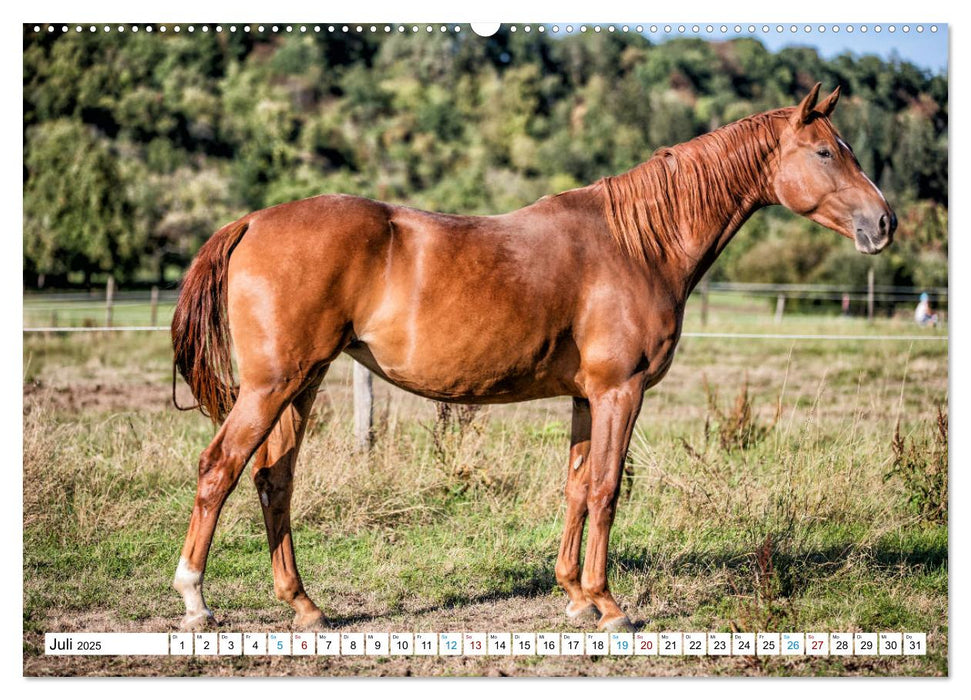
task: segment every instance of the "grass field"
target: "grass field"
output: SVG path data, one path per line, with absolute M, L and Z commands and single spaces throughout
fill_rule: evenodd
M 927 631 L 929 653 L 926 657 L 724 658 L 316 658 L 164 659 L 43 656 L 44 631 L 175 631 L 182 613 L 181 599 L 170 586 L 194 496 L 196 459 L 213 433 L 206 418 L 170 408 L 171 355 L 166 333 L 24 335 L 24 673 L 31 675 L 947 675 L 948 671 L 947 342 L 683 339 L 670 375 L 647 395 L 634 439 L 612 539 L 610 578 L 615 595 L 637 626 L 650 631 Z M 435 405 L 376 382 L 377 442 L 370 456 L 352 450 L 349 361 L 340 360 L 326 379 L 301 457 L 293 508 L 297 554 L 307 589 L 339 631 L 573 631 L 562 613 L 567 598 L 556 586 L 553 569 L 562 523 L 570 401 L 565 399 L 482 409 L 465 428 L 437 417 Z M 245 474 L 221 516 L 206 577 L 208 602 L 227 631 L 287 630 L 292 613 L 274 598 L 265 534 L 254 488 Z M 753 317 L 744 323 L 745 332 L 897 334 L 917 332 L 909 323 L 791 316 L 780 326 Z M 706 330 L 738 328 L 715 311 Z M 686 331 L 699 329 L 690 310 Z

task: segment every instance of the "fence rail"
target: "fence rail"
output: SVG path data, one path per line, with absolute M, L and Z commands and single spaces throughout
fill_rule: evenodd
M 885 285 L 873 285 L 872 293 L 867 287 L 824 285 L 723 283 L 710 283 L 709 292 L 771 298 L 776 297 L 814 301 L 869 301 L 871 297 L 878 303 L 916 304 L 923 292 L 929 294 L 938 306 L 946 306 L 948 302 L 948 290 L 944 288 L 922 288 Z
M 775 294 L 781 292 L 791 293 L 800 292 L 849 292 L 866 293 L 868 287 L 864 286 L 855 287 L 851 285 L 761 283 L 725 282 L 711 282 L 710 286 L 713 291 L 740 291 L 750 293 L 763 292 Z M 949 290 L 945 287 L 935 287 L 927 288 L 906 286 L 873 284 L 873 289 L 878 292 L 898 292 L 918 295 L 923 292 L 940 296 L 947 296 Z
M 732 293 L 757 296 L 762 295 L 774 296 L 781 293 L 794 298 L 803 295 L 832 295 L 839 300 L 844 293 L 865 298 L 869 288 L 864 284 L 856 285 L 802 284 L 723 282 L 709 282 L 708 287 L 711 292 Z M 25 307 L 40 308 L 46 303 L 58 305 L 71 304 L 86 304 L 96 308 L 103 307 L 106 300 L 106 290 L 100 289 L 89 292 L 26 292 L 23 297 Z M 921 293 L 927 293 L 939 301 L 948 299 L 948 287 L 919 287 L 873 284 L 874 293 L 905 298 L 919 298 Z M 116 288 L 113 295 L 114 303 L 150 303 L 152 296 L 151 290 L 133 290 L 121 291 Z M 158 289 L 158 301 L 163 302 L 175 302 L 180 291 L 176 289 Z
M 153 289 L 148 293 L 115 291 L 110 281 L 105 295 L 99 301 L 98 296 L 73 294 L 24 296 L 24 311 L 50 313 L 51 326 L 24 327 L 22 332 L 50 334 L 68 333 L 167 332 L 170 327 L 157 325 L 159 302 L 175 302 L 177 291 Z M 875 300 L 913 302 L 921 292 L 913 288 L 881 287 L 873 284 L 871 273 L 868 286 L 863 292 L 825 285 L 777 285 L 703 282 L 700 291 L 703 325 L 707 323 L 709 298 L 711 292 L 776 297 L 775 322 L 781 323 L 787 298 L 842 299 L 845 303 L 847 299 L 867 299 L 868 315 L 872 320 Z M 683 338 L 750 339 L 799 341 L 805 340 L 857 342 L 863 341 L 898 342 L 949 341 L 948 335 L 922 335 L 910 334 L 888 335 L 716 332 L 683 332 Z M 353 387 L 356 442 L 360 450 L 369 450 L 373 442 L 373 393 L 371 372 L 355 362 Z M 57 311 L 96 310 L 104 308 L 104 326 L 61 326 L 57 324 Z M 150 325 L 113 325 L 114 308 L 136 307 L 150 305 Z M 940 304 L 946 297 L 946 289 L 931 289 Z M 43 299 L 43 303 L 32 303 L 34 299 Z
M 680 337 L 687 338 L 755 339 L 801 340 L 866 341 L 949 341 L 949 335 L 923 335 L 909 334 L 887 335 L 835 334 L 805 334 L 722 332 L 683 332 Z M 170 331 L 170 326 L 111 326 L 91 327 L 52 326 L 48 327 L 24 327 L 22 333 L 73 333 L 94 332 L 98 333 L 117 332 L 145 332 Z
M 93 290 L 89 293 L 73 292 L 54 292 L 50 293 L 34 292 L 25 293 L 23 297 L 25 304 L 33 305 L 48 302 L 59 304 L 71 304 L 78 303 L 93 304 L 100 307 L 106 302 L 106 290 Z M 141 303 L 148 303 L 151 299 L 152 294 L 151 290 L 133 290 L 121 291 L 116 289 L 113 297 L 116 303 L 122 301 Z M 180 294 L 178 289 L 159 290 L 159 300 L 175 302 Z
M 948 289 L 944 287 L 921 288 L 896 285 L 875 285 L 872 267 L 863 286 L 820 284 L 776 284 L 733 282 L 712 282 L 705 277 L 696 293 L 701 309 L 701 326 L 707 326 L 711 309 L 738 314 L 751 314 L 754 309 L 735 307 L 724 298 L 728 295 L 776 303 L 766 303 L 766 315 L 773 318 L 776 324 L 781 324 L 784 315 L 800 305 L 793 302 L 840 302 L 844 315 L 864 315 L 873 322 L 878 308 L 895 310 L 898 305 L 914 306 L 924 292 L 932 296 L 934 308 L 946 313 L 948 302 Z M 23 299 L 24 325 L 32 324 L 38 331 L 49 332 L 56 328 L 70 332 L 79 324 L 87 329 L 96 330 L 117 325 L 130 330 L 149 330 L 159 322 L 159 306 L 169 307 L 177 301 L 179 290 L 153 287 L 149 290 L 117 290 L 110 277 L 105 289 L 88 292 L 25 292 Z M 721 304 L 711 298 L 712 294 L 722 298 Z M 96 329 L 100 311 L 104 320 Z M 140 310 L 143 306 L 148 308 L 144 316 Z

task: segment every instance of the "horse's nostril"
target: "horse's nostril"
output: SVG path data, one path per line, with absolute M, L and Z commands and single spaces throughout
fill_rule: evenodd
M 881 234 L 886 235 L 888 234 L 888 226 L 891 225 L 887 215 L 883 214 L 880 218 L 878 223 L 878 227 Z

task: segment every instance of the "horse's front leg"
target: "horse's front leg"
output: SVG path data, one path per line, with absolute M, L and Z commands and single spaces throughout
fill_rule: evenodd
M 563 534 L 555 569 L 557 580 L 569 596 L 566 612 L 568 618 L 578 624 L 594 622 L 599 618 L 599 611 L 583 592 L 581 585 L 580 553 L 584 526 L 587 515 L 587 496 L 589 480 L 589 460 L 591 427 L 590 404 L 586 399 L 574 398 L 573 403 L 571 445 L 567 470 L 567 479 L 565 491 L 567 506 Z
M 609 589 L 606 575 L 610 529 L 614 520 L 622 470 L 634 426 L 642 403 L 644 387 L 641 378 L 637 377 L 620 386 L 601 392 L 590 398 L 592 420 L 589 485 L 587 495 L 588 525 L 588 540 L 581 580 L 582 592 L 601 612 L 598 628 L 608 631 L 634 631 L 630 621 L 617 604 Z

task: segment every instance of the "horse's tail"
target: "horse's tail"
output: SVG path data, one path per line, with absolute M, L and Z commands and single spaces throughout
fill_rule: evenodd
M 174 351 L 173 382 L 173 404 L 180 410 L 199 409 L 217 424 L 224 420 L 235 401 L 238 389 L 236 385 L 232 364 L 231 343 L 227 314 L 227 271 L 230 255 L 248 228 L 248 221 L 236 221 L 221 228 L 200 249 L 184 278 L 172 322 L 171 332 Z M 185 407 L 178 405 L 175 395 L 175 372 L 176 368 L 188 384 L 198 405 Z

